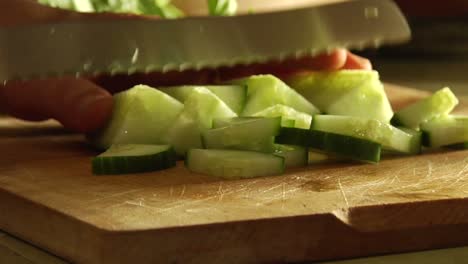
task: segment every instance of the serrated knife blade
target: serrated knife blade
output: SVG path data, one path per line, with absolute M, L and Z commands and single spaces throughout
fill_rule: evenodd
M 76 22 L 34 25 L 0 29 L 0 81 L 4 82 L 9 80 L 51 77 L 65 75 L 92 75 L 102 73 L 116 74 L 142 72 L 180 70 L 210 68 L 240 64 L 256 63 L 328 52 L 337 48 L 361 49 L 366 47 L 397 43 L 407 41 L 411 34 L 407 22 L 397 6 L 390 0 L 357 0 L 274 12 L 225 17 L 191 17 L 174 20 L 147 20 L 139 19 L 91 20 Z

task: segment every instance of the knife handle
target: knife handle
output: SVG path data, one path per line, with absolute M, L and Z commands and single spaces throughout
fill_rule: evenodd
M 73 22 L 91 19 L 111 19 L 115 20 L 130 19 L 158 19 L 157 17 L 153 17 L 137 15 L 127 14 L 101 13 L 82 13 L 73 11 L 50 7 L 40 4 L 35 0 L 2 0 L 0 3 L 0 27 L 7 27 L 31 25 L 45 23 L 50 23 Z

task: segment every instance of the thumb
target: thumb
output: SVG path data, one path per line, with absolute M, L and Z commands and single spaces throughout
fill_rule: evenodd
M 7 113 L 20 118 L 33 121 L 44 120 L 49 118 L 53 118 L 59 121 L 68 129 L 78 132 L 90 132 L 97 129 L 103 125 L 111 115 L 113 102 L 111 94 L 88 80 L 71 78 L 66 78 L 47 80 L 17 81 L 8 82 L 6 85 L 0 85 L 0 105 L 4 107 Z

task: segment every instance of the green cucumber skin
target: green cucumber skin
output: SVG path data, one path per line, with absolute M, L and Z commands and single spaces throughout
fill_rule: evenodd
M 413 140 L 415 136 L 389 124 L 376 119 L 371 119 L 353 116 L 331 115 L 314 115 L 311 129 L 353 137 L 376 142 L 376 143 L 381 144 L 384 149 L 393 150 L 399 152 L 412 154 L 410 153 L 418 152 L 420 145 L 415 145 L 417 141 Z
M 377 163 L 380 161 L 381 145 L 377 143 L 370 141 L 337 134 L 313 130 L 308 130 L 292 128 L 282 128 L 279 136 L 276 137 L 276 143 L 280 144 L 297 145 L 308 147 L 314 150 L 332 153 L 341 156 L 360 161 L 364 161 L 372 163 Z
M 403 121 L 402 123 L 397 115 L 394 115 L 390 121 L 390 124 L 396 127 L 404 127 Z
M 421 141 L 423 146 L 427 147 L 431 147 L 431 144 L 430 133 L 425 131 L 422 131 L 422 136 Z
M 151 155 L 116 157 L 96 157 L 92 159 L 92 172 L 96 175 L 114 175 L 136 173 L 152 172 L 171 168 L 176 166 L 177 156 L 173 148 L 169 148 L 166 152 Z
M 447 148 L 455 150 L 464 150 L 468 149 L 468 142 L 463 142 L 465 143 L 454 144 L 446 146 Z

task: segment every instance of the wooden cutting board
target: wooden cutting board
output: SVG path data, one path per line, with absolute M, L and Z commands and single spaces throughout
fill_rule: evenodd
M 0 124 L 0 228 L 76 263 L 205 263 L 294 262 L 306 260 L 325 260 L 464 245 L 468 245 L 468 151 L 437 151 L 414 157 L 394 157 L 386 159 L 378 165 L 365 165 L 354 163 L 340 163 L 289 170 L 286 175 L 246 180 L 227 181 L 189 173 L 181 164 L 176 168 L 157 173 L 120 176 L 93 176 L 90 172 L 90 158 L 95 154 L 85 145 L 82 136 L 65 133 L 53 123 L 31 124 L 3 118 Z M 388 85 L 388 92 L 395 109 L 424 96 L 424 92 Z M 468 113 L 468 105 L 465 101 L 457 111 Z

